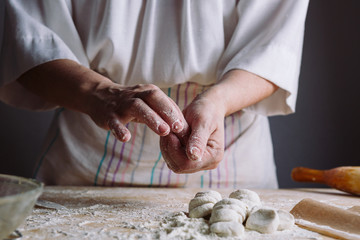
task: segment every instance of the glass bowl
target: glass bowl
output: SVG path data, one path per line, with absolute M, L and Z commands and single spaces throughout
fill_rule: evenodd
M 19 225 L 23 223 L 26 218 L 31 212 L 35 204 L 37 199 L 41 194 L 43 190 L 43 183 L 39 182 L 35 180 L 26 178 L 8 175 L 0 174 L 0 239 L 3 239 L 10 235 Z

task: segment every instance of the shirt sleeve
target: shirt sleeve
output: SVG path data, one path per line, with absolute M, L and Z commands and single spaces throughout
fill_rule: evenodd
M 0 44 L 1 49 L 0 56 L 0 100 L 8 104 L 21 108 L 36 110 L 43 110 L 57 107 L 45 101 L 23 88 L 16 80 L 25 72 L 34 67 L 43 63 L 57 59 L 70 59 L 78 62 L 88 67 L 88 61 L 84 52 L 80 38 L 77 32 L 71 16 L 71 2 L 64 0 L 34 0 L 30 1 L 26 0 L 13 0 L 11 1 L 0 1 L 0 11 L 4 12 L 0 16 Z
M 227 72 L 234 69 L 242 69 L 262 77 L 279 86 L 279 89 L 271 96 L 243 110 L 254 112 L 258 114 L 267 115 L 288 114 L 295 111 L 295 105 L 296 101 L 301 60 L 305 21 L 308 4 L 308 0 L 241 0 L 237 6 L 237 12 L 238 20 L 220 63 L 219 80 Z

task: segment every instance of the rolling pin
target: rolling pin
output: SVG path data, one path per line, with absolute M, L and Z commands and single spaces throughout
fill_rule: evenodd
M 322 183 L 339 190 L 356 195 L 360 195 L 360 167 L 352 167 L 348 166 L 346 167 L 339 167 L 328 170 L 318 170 L 301 167 L 294 168 L 292 171 L 291 176 L 294 181 L 303 182 L 307 182 Z
M 311 199 L 305 198 L 298 203 L 290 212 L 294 216 L 296 220 L 296 224 L 307 229 L 332 237 L 343 239 L 347 239 L 360 240 L 360 215 L 354 208 L 346 209 L 339 208 L 328 204 Z M 360 206 L 356 206 L 357 209 Z

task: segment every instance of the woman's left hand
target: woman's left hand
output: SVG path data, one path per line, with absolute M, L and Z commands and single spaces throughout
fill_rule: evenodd
M 171 133 L 164 137 L 160 137 L 160 146 L 165 160 L 170 169 L 177 173 L 189 173 L 216 168 L 222 159 L 224 154 L 224 118 L 229 115 L 258 102 L 272 95 L 278 88 L 276 85 L 261 77 L 249 72 L 243 70 L 235 69 L 225 74 L 219 82 L 203 93 L 197 96 L 193 101 L 183 112 L 190 129 L 189 134 L 184 134 L 181 143 L 177 135 Z
M 173 133 L 160 138 L 160 145 L 164 159 L 170 169 L 177 173 L 190 173 L 202 170 L 213 169 L 219 164 L 223 157 L 224 149 L 224 112 L 220 110 L 223 108 L 221 101 L 212 98 L 205 92 L 194 99 L 194 101 L 183 111 L 185 119 L 189 125 L 190 130 L 190 134 L 185 137 L 185 143 L 182 144 L 177 136 Z

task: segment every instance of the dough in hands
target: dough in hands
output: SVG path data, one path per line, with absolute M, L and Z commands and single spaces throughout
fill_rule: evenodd
M 274 233 L 278 229 L 280 222 L 279 216 L 276 210 L 275 209 L 267 208 L 260 208 L 256 210 L 252 212 L 251 212 L 246 222 L 246 228 L 257 231 L 261 233 Z
M 247 205 L 239 200 L 235 199 L 228 198 L 220 201 L 215 204 L 213 208 L 211 216 L 209 222 L 211 224 L 210 229 L 211 232 L 215 233 L 219 236 L 241 236 L 244 232 L 244 227 L 242 223 L 244 222 L 247 212 Z
M 239 200 L 245 203 L 248 207 L 248 212 L 250 212 L 254 207 L 258 207 L 262 206 L 262 204 L 259 196 L 256 192 L 246 189 L 240 189 L 233 192 L 229 195 L 230 198 L 234 198 Z
M 211 191 L 199 192 L 197 193 L 194 198 L 190 201 L 189 206 L 189 217 L 192 218 L 199 218 L 208 216 L 211 214 L 214 204 L 222 199 L 221 194 L 215 191 L 209 190 Z

